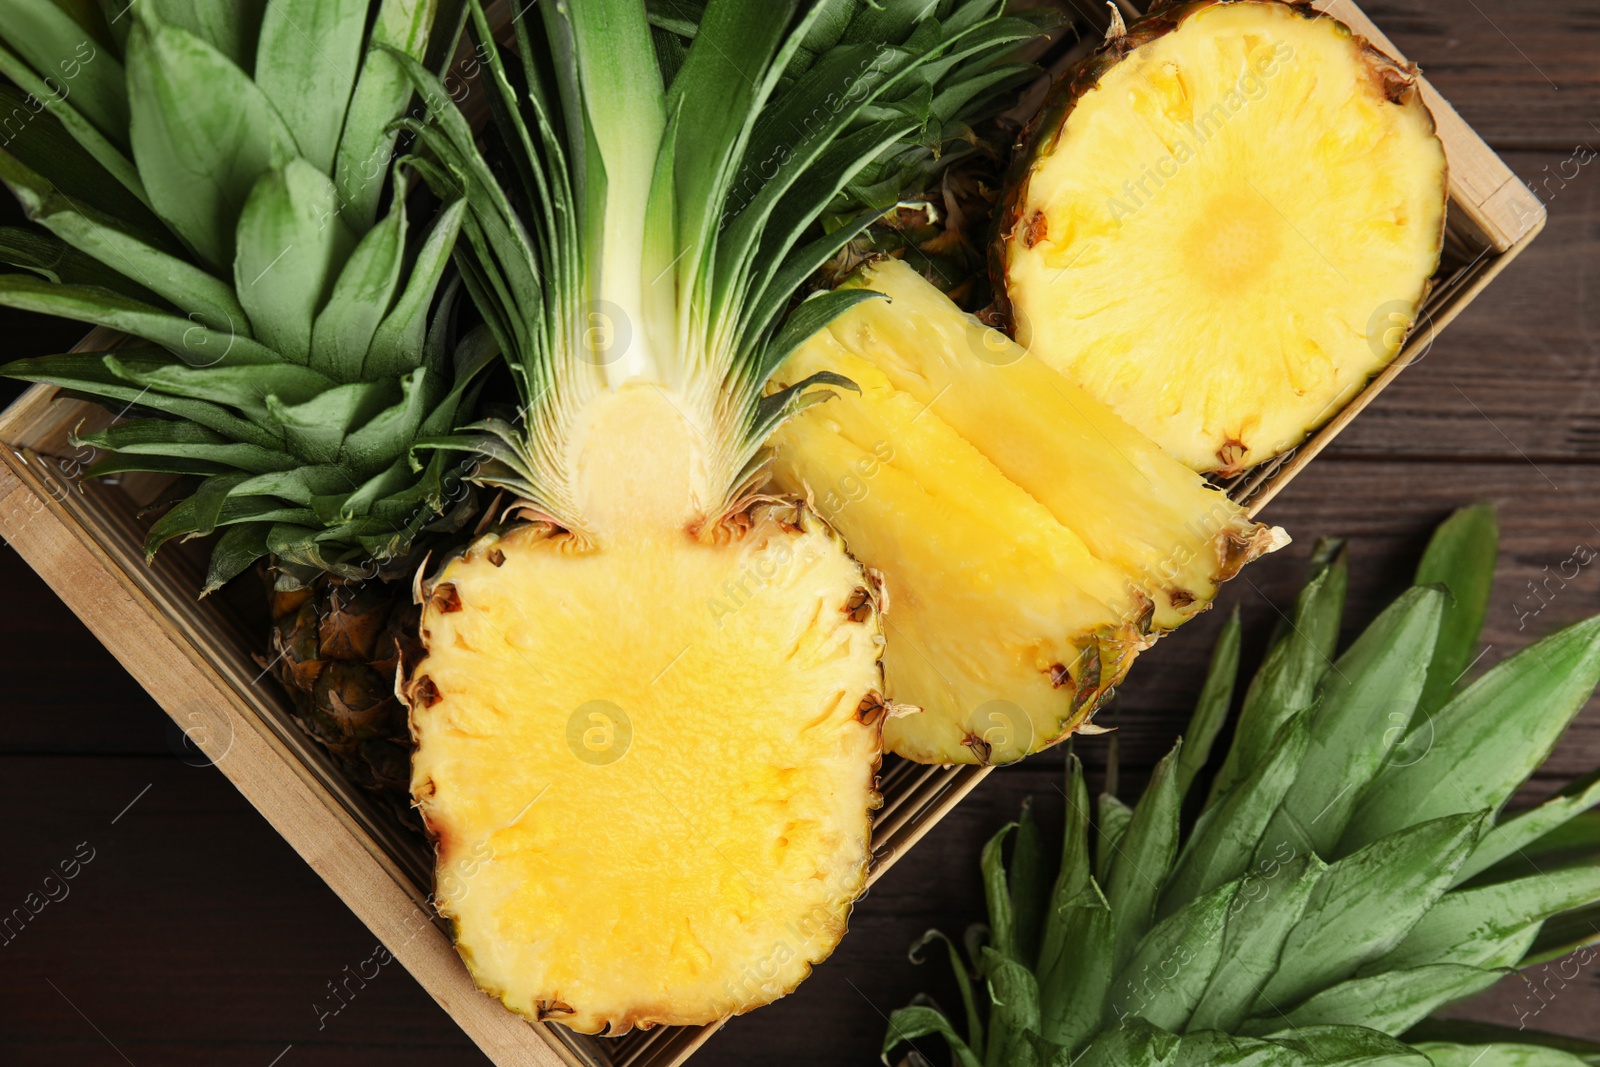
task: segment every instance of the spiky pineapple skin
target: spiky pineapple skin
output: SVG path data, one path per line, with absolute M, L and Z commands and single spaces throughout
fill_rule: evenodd
M 1405 334 L 1417 321 L 1442 252 L 1449 169 L 1413 65 L 1400 64 L 1337 20 L 1304 3 L 1279 0 L 1196 0 L 1161 6 L 1075 64 L 1060 79 L 1049 100 L 1019 139 L 989 261 L 998 306 L 1017 337 L 1196 470 L 1229 476 L 1289 450 L 1332 417 L 1399 353 Z M 1089 342 L 1076 307 L 1058 324 L 1052 306 L 1074 289 L 1073 264 L 1093 265 L 1095 241 L 1109 240 L 1078 218 L 1052 217 L 1053 190 L 1040 176 L 1087 99 L 1124 90 L 1120 67 L 1217 15 L 1270 19 L 1281 14 L 1285 25 L 1326 27 L 1355 58 L 1353 93 L 1394 107 L 1394 125 L 1384 136 L 1412 140 L 1410 152 L 1367 166 L 1361 181 L 1388 182 L 1392 172 L 1413 183 L 1402 210 L 1415 213 L 1396 222 L 1414 231 L 1406 240 L 1414 266 L 1384 268 L 1398 279 L 1396 288 L 1358 299 L 1360 320 L 1342 327 L 1334 344 L 1298 324 L 1284 330 L 1282 348 L 1247 336 L 1260 322 L 1318 308 L 1324 283 L 1312 276 L 1328 264 L 1346 286 L 1371 271 L 1365 262 L 1335 264 L 1340 249 L 1322 255 L 1323 234 L 1307 237 L 1281 209 L 1252 183 L 1240 191 L 1271 225 L 1280 214 L 1303 263 L 1291 268 L 1280 257 L 1276 269 L 1298 288 L 1300 302 L 1232 310 L 1231 327 L 1196 329 L 1190 343 L 1204 347 L 1213 336 L 1232 334 L 1241 371 L 1224 370 L 1225 355 L 1213 356 L 1214 369 L 1195 371 L 1180 365 L 1166 373 L 1139 376 L 1138 361 L 1169 358 L 1146 339 L 1124 353 L 1116 339 Z M 1079 241 L 1063 267 L 1032 270 L 1037 244 Z M 1129 291 L 1147 286 L 1138 271 L 1143 247 L 1117 252 L 1112 270 L 1123 271 Z M 1203 292 L 1171 296 L 1172 312 L 1207 304 Z M 1299 156 L 1281 161 L 1278 172 L 1316 174 Z M 1204 394 L 1226 372 L 1232 397 Z M 1179 93 L 1186 104 L 1197 99 L 1175 67 Z M 1173 195 L 1158 175 L 1150 202 Z M 1136 191 L 1126 202 L 1135 214 L 1147 207 Z M 1269 388 L 1258 383 L 1277 374 L 1277 359 L 1288 369 Z M 1303 123 L 1310 132 L 1321 132 L 1321 120 L 1313 117 Z M 1215 234 L 1201 256 L 1218 256 Z M 1177 234 L 1155 240 L 1155 244 L 1174 244 Z M 1269 37 L 1274 28 L 1266 22 L 1258 29 Z M 1120 231 L 1125 216 L 1113 210 Z M 1199 217 L 1220 212 L 1196 208 Z
M 883 716 L 880 631 L 873 584 L 824 522 L 802 506 L 760 504 L 723 525 L 714 540 L 635 538 L 597 545 L 541 522 L 482 537 L 424 587 L 421 635 L 427 651 L 406 689 L 417 748 L 411 787 L 438 854 L 436 906 L 455 926 L 457 946 L 480 987 L 526 1018 L 555 1020 L 579 1032 L 617 1034 L 658 1025 L 703 1025 L 766 1003 L 792 990 L 842 937 L 851 903 L 865 887 Z
M 272 616 L 271 655 L 262 659 L 294 701 L 295 715 L 304 729 L 328 750 L 355 784 L 378 797 L 405 826 L 421 828 L 410 804 L 410 736 L 406 709 L 395 693 L 395 677 L 402 662 L 416 660 L 418 611 L 405 584 L 374 579 L 358 582 L 325 575 L 304 584 L 279 574 L 268 597 Z

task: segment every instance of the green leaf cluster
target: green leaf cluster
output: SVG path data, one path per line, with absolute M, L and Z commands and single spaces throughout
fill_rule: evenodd
M 1428 1019 L 1440 1007 L 1486 988 L 1516 969 L 1600 940 L 1600 817 L 1600 775 L 1587 776 L 1536 808 L 1507 817 L 1505 803 L 1544 760 L 1600 680 L 1600 616 L 1577 624 L 1527 647 L 1463 686 L 1484 617 L 1497 541 L 1494 511 L 1483 505 L 1458 511 L 1437 530 L 1410 588 L 1339 654 L 1336 649 L 1347 579 L 1342 545 L 1319 545 L 1313 575 L 1244 696 L 1234 739 L 1191 828 L 1182 827 L 1183 800 L 1209 759 L 1232 699 L 1238 667 L 1238 615 L 1225 627 L 1189 729 L 1132 809 L 1104 796 L 1093 828 L 1084 773 L 1069 754 L 1065 836 L 1053 885 L 1029 806 L 985 848 L 981 862 L 990 920 L 966 959 L 951 945 L 966 1021 L 964 1032 L 932 1004 L 918 1002 L 893 1014 L 883 1051 L 939 1033 L 961 1065 L 1171 1067 L 1190 1064 L 1565 1067 L 1600 1062 L 1600 1047 L 1531 1031 L 1505 1031 Z
M 514 24 L 512 41 L 498 42 L 479 1 L 468 5 L 495 135 L 481 152 L 464 117 L 408 125 L 434 158 L 418 171 L 444 196 L 465 196 L 463 278 L 512 368 L 522 394 L 521 426 L 498 420 L 475 426 L 484 482 L 510 490 L 570 528 L 582 529 L 565 454 L 576 413 L 595 392 L 637 379 L 667 388 L 706 441 L 712 481 L 732 504 L 760 480 L 763 440 L 822 380 L 775 399 L 762 396 L 769 373 L 804 337 L 869 293 L 826 294 L 806 303 L 783 325 L 794 294 L 806 279 L 924 175 L 936 156 L 970 136 L 967 124 L 1034 72 L 1007 57 L 1053 20 L 1041 14 L 1006 15 L 1003 0 L 708 0 L 605 0 L 537 5 Z M 418 62 L 400 59 L 436 112 L 454 112 L 443 84 Z
M 222 533 L 213 550 L 208 592 L 269 553 L 282 565 L 354 576 L 410 551 L 419 534 L 460 521 L 461 473 L 440 453 L 423 462 L 412 453 L 420 438 L 449 434 L 472 407 L 473 380 L 495 354 L 491 338 L 457 330 L 450 257 L 467 209 L 413 190 L 412 156 L 398 143 L 395 124 L 412 103 L 412 82 L 401 61 L 436 64 L 459 37 L 460 6 L 445 0 L 245 0 L 241 2 L 0 0 L 0 165 L 0 174 L 34 225 L 0 232 L 0 304 L 90 322 L 144 342 L 130 347 L 17 360 L 0 372 L 96 398 L 120 420 L 79 442 L 109 454 L 90 475 L 143 471 L 183 476 L 193 490 L 157 522 L 146 545 L 152 555 L 166 540 Z

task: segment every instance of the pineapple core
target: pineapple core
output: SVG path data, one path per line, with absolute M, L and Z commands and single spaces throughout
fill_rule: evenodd
M 780 385 L 823 370 L 842 374 L 858 386 L 801 413 L 776 434 L 776 482 L 786 491 L 808 497 L 865 564 L 882 572 L 887 593 L 885 673 L 890 699 L 922 709 L 887 722 L 884 746 L 912 760 L 935 763 L 1004 763 L 1060 740 L 1085 722 L 1141 648 L 1212 603 L 1218 584 L 1256 556 L 1283 543 L 1282 533 L 1249 522 L 1241 508 L 1056 372 L 959 309 L 906 264 L 893 260 L 865 269 L 854 281 L 889 297 L 858 304 L 794 353 L 776 375 Z
M 1279 3 L 1250 2 L 1186 6 L 1137 26 L 1064 86 L 1037 129 L 1035 154 L 1011 198 L 1003 256 L 1018 340 L 1195 470 L 1233 474 L 1291 448 L 1340 410 L 1401 349 L 1438 265 L 1445 214 L 1447 162 L 1412 72 L 1379 55 L 1337 21 Z
M 408 688 L 417 741 L 412 788 L 438 851 L 436 906 L 455 924 L 458 947 L 479 985 L 527 1018 L 552 1019 L 587 1034 L 667 1024 L 702 1025 L 768 1002 L 793 989 L 840 939 L 852 900 L 864 889 L 881 733 L 880 634 L 870 583 L 827 526 L 803 507 L 762 505 L 703 532 L 704 478 L 694 435 L 669 397 L 654 386 L 628 386 L 597 398 L 573 444 L 575 479 L 589 529 L 583 538 L 539 522 L 482 538 L 444 568 L 426 593 L 421 630 L 428 652 Z

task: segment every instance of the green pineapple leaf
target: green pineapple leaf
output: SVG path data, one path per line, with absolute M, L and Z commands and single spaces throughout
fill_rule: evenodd
M 1173 1067 L 1181 1038 L 1135 1018 L 1126 1025 L 1101 1032 L 1083 1053 L 1069 1062 L 1075 1067 Z
M 1272 1039 L 1273 1043 L 1303 1056 L 1308 1065 L 1363 1067 L 1423 1067 L 1425 1061 L 1412 1049 L 1370 1028 L 1350 1026 L 1310 1026 L 1285 1034 L 1278 1034 Z
M 230 368 L 264 368 L 278 361 L 274 353 L 249 337 L 225 329 L 217 330 L 144 302 L 101 288 L 52 283 L 34 275 L 0 275 L 0 303 L 17 309 L 75 319 L 142 337 L 159 344 L 195 366 L 210 367 L 226 362 Z
M 261 18 L 253 71 L 256 84 L 292 132 L 301 155 L 325 174 L 331 171 L 360 61 L 369 7 L 367 0 L 270 0 Z
M 19 227 L 0 227 L 0 263 L 19 268 L 52 283 L 68 285 L 83 289 L 105 289 L 142 303 L 159 304 L 160 297 L 54 236 Z
M 151 357 L 115 353 L 104 357 L 105 363 L 113 373 L 124 380 L 152 391 L 213 402 L 234 408 L 265 429 L 271 430 L 279 426 L 271 409 L 276 404 L 295 404 L 314 401 L 335 385 L 332 381 L 313 370 L 292 364 L 274 363 L 252 366 L 225 365 L 195 366 L 186 361 L 164 353 Z
M 919 1038 L 934 1034 L 943 1035 L 961 1067 L 984 1067 L 983 1061 L 956 1033 L 945 1016 L 934 1007 L 915 1005 L 895 1010 L 891 1015 L 882 1050 L 883 1063 L 888 1064 L 888 1052 L 900 1044 L 914 1042 Z
M 1453 963 L 1438 963 L 1353 978 L 1332 986 L 1287 1011 L 1270 1010 L 1242 1024 L 1243 1032 L 1266 1035 L 1313 1026 L 1357 1025 L 1388 1033 L 1403 1033 L 1441 1005 L 1480 992 L 1512 972 L 1508 969 L 1489 969 Z
M 0 84 L 0 107 L 7 116 L 35 112 L 35 100 L 47 99 L 47 105 L 9 138 L 0 152 L 0 158 L 16 161 L 63 195 L 84 206 L 91 206 L 119 221 L 137 236 L 170 252 L 182 250 L 150 208 L 131 160 L 108 148 L 124 171 L 117 173 L 100 161 L 64 124 L 50 98 L 33 97 L 18 87 Z M 4 66 L 5 49 L 0 48 L 0 67 Z
M 1191 901 L 1158 923 L 1140 942 L 1134 954 L 1113 982 L 1101 1026 L 1110 1027 L 1133 1015 L 1168 1030 L 1182 1033 L 1199 1003 L 1223 954 L 1222 934 L 1240 885 L 1235 879 Z
M 442 211 L 417 255 L 405 288 L 374 334 L 363 365 L 363 375 L 373 378 L 390 377 L 409 369 L 409 355 L 424 350 L 430 311 L 445 275 L 466 211 L 465 200 L 456 200 Z M 475 373 L 460 376 L 465 382 L 475 377 Z M 487 355 L 492 358 L 499 352 L 491 351 Z
M 1462 884 L 1505 861 L 1517 861 L 1514 866 L 1535 865 L 1546 859 L 1550 850 L 1562 851 L 1576 844 L 1582 852 L 1600 853 L 1600 817 L 1589 811 L 1600 803 L 1600 770 L 1570 784 L 1544 803 L 1501 822 L 1485 835 L 1457 873 L 1456 884 Z M 1506 877 L 1504 871 L 1495 871 L 1501 878 Z M 1569 832 L 1576 835 L 1577 840 L 1569 839 Z M 1568 832 L 1574 822 L 1579 825 Z
M 1225 723 L 1232 700 L 1238 672 L 1241 627 L 1239 610 L 1237 606 L 1225 624 L 1214 648 L 1207 675 L 1184 738 L 1184 745 L 1177 769 L 1177 786 L 1180 798 L 1187 796 L 1190 786 L 1209 759 L 1214 741 Z
M 1445 595 L 1434 589 L 1415 587 L 1400 596 L 1357 639 L 1324 675 L 1309 723 L 1310 741 L 1300 768 L 1262 842 L 1270 850 L 1280 841 L 1311 849 L 1331 860 L 1363 786 L 1380 772 L 1394 744 L 1406 734 L 1426 679 L 1427 663 L 1436 641 Z
M 1300 769 L 1309 743 L 1308 713 L 1302 713 L 1281 725 L 1270 749 L 1244 779 L 1203 813 L 1184 847 L 1177 866 L 1163 893 L 1159 914 L 1167 916 L 1203 894 L 1244 875 L 1260 848 L 1263 834 Z
M 1428 1067 L 1428 1060 L 1418 1052 L 1380 1034 L 1354 1027 L 1315 1027 L 1269 1041 L 1214 1031 L 1191 1032 L 1183 1035 L 1171 1034 L 1140 1019 L 1131 1019 L 1124 1025 L 1102 1033 L 1080 1059 L 1070 1061 L 1072 1067 Z
M 1052 890 L 1041 933 L 1038 970 L 1040 976 L 1041 1034 L 1049 1041 L 1072 1049 L 1082 1045 L 1099 1027 L 1101 1005 L 1112 980 L 1113 927 L 1109 905 L 1091 873 L 1088 832 L 1090 812 L 1085 774 L 1076 754 L 1067 753 L 1066 814 L 1060 867 Z
M 1208 806 L 1227 793 L 1264 758 L 1283 724 L 1312 705 L 1319 684 L 1334 660 L 1348 578 L 1343 542 L 1320 542 L 1314 560 L 1315 572 L 1297 598 L 1294 617 L 1283 637 L 1275 643 L 1247 690 L 1231 748 L 1212 785 Z
M 309 365 L 339 381 L 353 381 L 365 377 L 364 366 L 372 340 L 398 293 L 405 256 L 408 225 L 404 199 L 398 199 L 387 216 L 364 235 L 340 270 L 325 304 L 316 316 L 312 329 Z
M 242 69 L 250 69 L 255 61 L 260 25 L 269 0 L 233 0 L 225 5 L 206 0 L 139 0 L 141 5 L 150 7 L 162 23 L 174 25 L 202 39 Z M 105 0 L 113 28 L 134 21 L 126 15 L 127 0 Z
M 119 59 L 96 46 L 90 33 L 52 0 L 0 0 L 0 22 L 6 26 L 6 37 L 31 69 L 70 80 L 71 106 L 89 120 L 100 133 L 114 139 L 125 135 L 129 125 L 129 107 L 124 85 L 124 68 Z M 41 100 L 69 97 L 66 91 L 37 96 Z
M 1444 610 L 1424 692 L 1418 706 L 1426 713 L 1443 707 L 1457 687 L 1462 676 L 1470 667 L 1487 608 L 1498 542 L 1497 518 L 1493 504 L 1481 504 L 1456 511 L 1437 528 L 1418 567 L 1414 585 L 1443 585 L 1451 594 L 1451 602 Z
M 1045 865 L 1043 845 L 1039 829 L 1032 813 L 1031 798 L 1023 802 L 1015 834 L 1007 879 L 1011 900 L 1014 921 L 1013 938 L 1017 961 L 1029 969 L 1037 967 L 1041 935 L 1051 887 Z
M 155 211 L 215 270 L 232 264 L 235 242 L 234 223 L 259 174 L 287 163 L 298 153 L 294 137 L 262 89 L 234 63 L 200 38 L 173 26 L 162 26 L 140 7 L 143 16 L 130 32 L 128 44 L 128 96 L 132 103 L 131 137 L 134 159 Z
M 256 335 L 292 362 L 309 365 L 313 318 L 355 245 L 355 236 L 338 216 L 338 194 L 328 177 L 303 159 L 297 159 L 269 172 L 255 183 L 241 211 L 236 231 L 235 289 Z
M 1501 1044 L 1481 1046 L 1463 1046 L 1434 1043 L 1426 1043 L 1414 1046 L 1429 1057 L 1434 1067 L 1585 1067 L 1594 1062 L 1560 1050 L 1532 1045 Z
M 1034 974 L 1029 968 L 986 947 L 983 951 L 981 967 L 986 979 L 991 1008 L 987 1030 L 986 1067 L 1002 1067 L 1024 1063 L 1034 1048 L 1031 1038 L 1037 1037 L 1040 1025 L 1039 991 Z
M 382 0 L 344 119 L 333 175 L 343 213 L 353 227 L 364 229 L 373 225 L 387 168 L 397 138 L 391 123 L 404 112 L 413 92 L 409 77 L 387 50 L 393 49 L 423 62 L 431 39 L 431 30 L 441 8 L 451 6 L 451 0 L 442 4 L 435 0 Z M 459 28 L 459 12 L 453 23 Z
M 219 589 L 230 580 L 242 573 L 268 552 L 268 535 L 273 524 L 266 522 L 247 522 L 228 527 L 217 540 L 211 555 L 201 595 L 205 596 Z
M 6 152 L 0 152 L 0 178 L 11 188 L 31 220 L 45 227 L 76 250 L 74 254 L 95 263 L 102 275 L 137 279 L 137 291 L 126 294 L 141 299 L 163 299 L 202 325 L 218 330 L 250 334 L 249 320 L 232 290 L 222 281 L 154 243 L 121 220 L 99 212 L 58 191 L 53 184 Z M 70 283 L 76 280 L 63 275 L 53 280 Z M 122 271 L 114 271 L 106 263 L 120 263 Z M 118 288 L 117 282 L 101 282 L 103 287 Z
M 1102 886 L 1107 885 L 1123 839 L 1133 818 L 1133 809 L 1110 792 L 1104 792 L 1098 798 L 1098 816 L 1096 820 L 1095 877 Z
M 278 449 L 263 448 L 208 429 L 195 422 L 148 418 L 119 422 L 100 431 L 73 438 L 73 443 L 129 456 L 157 456 L 204 461 L 224 465 L 254 474 L 289 470 L 299 465 L 294 457 Z
M 1116 845 L 1105 893 L 1116 923 L 1113 960 L 1116 968 L 1120 969 L 1153 923 L 1160 893 L 1177 853 L 1181 797 L 1177 788 L 1176 769 L 1182 746 L 1181 742 L 1155 767 L 1149 787 L 1134 809 L 1126 831 Z
M 946 946 L 949 963 L 962 998 L 968 1029 L 966 1042 L 970 1048 L 983 1048 L 985 1044 L 983 1022 L 977 1006 L 968 969 L 955 944 L 947 936 L 937 929 L 929 929 L 910 949 L 908 955 L 911 962 L 919 965 L 924 962 L 921 956 L 922 950 L 935 941 L 942 941 Z
M 1408 1031 L 1404 1037 L 1414 1044 L 1448 1048 L 1501 1045 L 1532 1046 L 1559 1050 L 1570 1054 L 1589 1064 L 1600 1063 L 1600 1043 L 1529 1029 L 1524 1024 L 1521 1028 L 1461 1019 L 1430 1017 Z
M 1002 958 L 1016 960 L 1015 916 L 1004 864 L 1004 847 L 1007 840 L 1017 829 L 1017 823 L 1008 823 L 985 844 L 980 862 L 989 917 L 990 945 Z
M 115 410 L 130 411 L 135 407 L 160 412 L 184 419 L 233 439 L 271 449 L 282 444 L 279 436 L 231 413 L 227 408 L 206 401 L 167 395 L 136 386 L 109 367 L 106 361 L 113 353 L 97 352 L 59 354 L 15 361 L 0 367 L 0 374 L 50 384 L 112 402 Z M 172 358 L 167 352 L 154 349 L 119 349 L 115 354 L 121 365 L 165 366 Z
M 1423 753 L 1412 762 L 1388 765 L 1370 784 L 1359 801 L 1339 847 L 1348 852 L 1395 830 L 1425 820 L 1463 811 L 1499 808 L 1544 759 L 1600 681 L 1600 617 L 1575 624 L 1503 660 L 1436 713 L 1413 724 L 1405 744 L 1407 753 Z
M 1541 926 L 1538 935 L 1521 962 L 1524 967 L 1540 964 L 1582 951 L 1592 960 L 1593 954 L 1589 950 L 1600 941 L 1600 904 L 1590 904 L 1584 907 L 1561 913 L 1546 920 Z
M 409 465 L 403 456 L 409 444 L 416 439 L 428 409 L 427 368 L 418 367 L 398 379 L 402 395 L 399 402 L 371 417 L 345 434 L 338 457 L 357 477 L 386 469 L 394 471 L 398 480 L 393 488 L 396 492 L 409 476 Z
M 1586 864 L 1563 869 L 1553 869 L 1503 883 L 1455 890 L 1444 896 L 1393 950 L 1367 966 L 1367 970 L 1412 967 L 1435 963 L 1456 963 L 1484 967 L 1509 967 L 1521 961 L 1536 937 L 1542 920 L 1600 899 L 1600 865 Z
M 1242 880 L 1231 905 L 1222 938 L 1222 959 L 1211 976 L 1188 1024 L 1191 1030 L 1214 1029 L 1237 1033 L 1264 985 L 1277 968 L 1285 939 L 1298 923 L 1313 890 L 1328 868 L 1313 852 L 1264 861 Z
M 1472 849 L 1487 819 L 1487 813 L 1448 816 L 1400 831 L 1332 864 L 1307 903 L 1306 914 L 1287 937 L 1280 964 L 1255 1004 L 1256 1013 L 1265 1013 L 1272 1004 L 1295 1004 L 1320 989 L 1352 976 L 1361 965 L 1395 948 L 1448 889 L 1457 867 Z
M 137 169 L 126 153 L 127 139 L 125 132 L 114 141 L 101 132 L 95 125 L 63 97 L 52 89 L 51 82 L 37 73 L 20 57 L 5 47 L 0 47 L 0 74 L 10 79 L 21 92 L 22 106 L 35 111 L 28 101 L 42 102 L 52 121 L 60 126 L 86 155 L 129 194 L 146 206 L 151 203 Z M 39 126 L 42 122 L 37 118 L 29 126 Z

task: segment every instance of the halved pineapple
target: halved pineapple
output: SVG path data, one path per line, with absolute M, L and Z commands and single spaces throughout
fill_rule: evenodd
M 416 739 L 412 786 L 438 852 L 437 907 L 454 925 L 458 947 L 479 985 L 528 1018 L 554 1018 L 581 1032 L 709 1022 L 775 999 L 796 986 L 842 937 L 851 901 L 864 889 L 882 716 L 879 625 L 872 585 L 832 531 L 802 505 L 762 504 L 702 532 L 694 504 L 706 487 L 699 440 L 663 390 L 638 384 L 600 400 L 589 446 L 575 456 L 592 530 L 585 536 L 536 522 L 484 537 L 444 567 L 427 591 L 420 631 L 429 651 L 408 688 Z
M 884 573 L 888 597 L 884 664 L 889 697 L 923 710 L 887 722 L 885 747 L 921 762 L 1004 763 L 1059 741 L 1085 720 L 1152 639 L 1209 606 L 1219 582 L 1281 542 L 1281 533 L 1249 522 L 1240 508 L 1067 380 L 958 308 L 902 261 L 867 267 L 853 282 L 889 296 L 857 305 L 793 354 L 775 377 L 780 384 L 829 370 L 859 385 L 793 418 L 774 438 L 776 482 L 787 491 L 807 496 L 866 564 Z
M 1165 9 L 1111 39 L 1060 84 L 1055 101 L 1036 122 L 1004 215 L 1003 271 L 1017 339 L 1195 470 L 1234 473 L 1292 447 L 1334 414 L 1396 354 L 1429 288 L 1441 249 L 1447 185 L 1445 157 L 1411 67 L 1401 67 L 1333 18 L 1273 0 L 1204 0 Z

